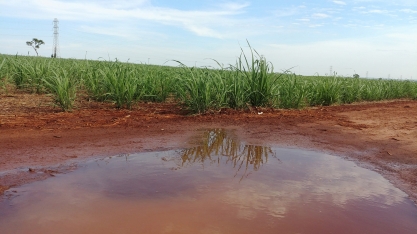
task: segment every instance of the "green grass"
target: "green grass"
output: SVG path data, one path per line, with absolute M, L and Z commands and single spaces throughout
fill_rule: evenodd
M 226 106 L 226 87 L 222 78 L 220 70 L 211 70 L 207 68 L 203 68 L 199 69 L 194 67 L 190 68 L 180 63 L 181 67 L 176 74 L 176 94 L 181 103 L 185 104 L 190 110 L 196 113 L 203 113 L 210 109 L 218 109 Z
M 132 108 L 137 102 L 165 102 L 168 97 L 175 97 L 178 104 L 182 105 L 193 113 L 203 113 L 224 108 L 244 109 L 248 106 L 297 109 L 312 106 L 320 106 L 341 104 L 364 101 L 374 101 L 404 98 L 417 99 L 417 82 L 405 80 L 372 79 L 350 78 L 335 76 L 328 77 L 320 76 L 298 76 L 289 72 L 274 73 L 274 66 L 252 48 L 249 44 L 249 53 L 245 53 L 243 49 L 235 64 L 224 67 L 219 64 L 217 69 L 205 67 L 188 67 L 178 61 L 178 67 L 161 66 L 104 61 L 65 59 L 57 59 L 37 57 L 0 55 L 0 87 L 6 87 L 7 83 L 14 84 L 17 88 L 27 92 L 44 93 L 51 94 L 54 98 L 55 103 L 64 111 L 68 111 L 74 108 L 74 100 L 79 92 L 86 93 L 88 99 L 104 102 L 112 102 L 116 108 Z
M 4 58 L 0 64 L 0 88 L 4 90 L 7 95 L 8 91 L 7 88 L 8 80 L 8 76 L 7 71 L 9 70 L 5 68 L 6 64 L 6 59 Z
M 266 58 L 258 54 L 255 50 L 250 47 L 249 42 L 250 54 L 251 56 L 248 60 L 248 58 L 243 50 L 236 63 L 236 66 L 231 68 L 237 73 L 237 77 L 246 83 L 242 85 L 244 88 L 244 94 L 248 102 L 253 106 L 264 106 L 269 105 L 276 88 L 276 82 L 280 75 L 277 76 L 273 71 L 273 65 L 266 60 Z
M 109 66 L 102 66 L 97 72 L 99 73 L 98 77 L 98 81 L 100 81 L 101 88 L 100 89 L 104 92 L 100 95 L 104 96 L 104 100 L 109 100 L 115 103 L 116 107 L 119 108 L 125 107 L 129 109 L 131 108 L 135 100 L 140 97 L 140 90 L 138 78 L 136 73 L 134 69 L 129 69 L 127 65 L 118 62 L 114 62 L 109 64 Z
M 295 75 L 287 73 L 283 75 L 278 85 L 278 89 L 274 99 L 274 107 L 277 107 L 287 109 L 299 109 L 307 106 L 308 101 L 308 97 L 312 96 L 311 93 L 314 92 L 308 82 L 302 78 Z
M 72 111 L 73 105 L 76 95 L 76 86 L 75 82 L 72 78 L 68 76 L 68 72 L 64 70 L 59 70 L 57 71 L 52 71 L 53 75 L 42 78 L 42 81 L 45 88 L 49 90 L 50 93 L 53 97 L 56 104 L 64 111 Z

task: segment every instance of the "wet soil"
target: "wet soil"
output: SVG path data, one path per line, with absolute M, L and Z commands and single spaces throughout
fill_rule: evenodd
M 126 153 L 156 151 L 192 146 L 196 143 L 192 138 L 199 129 L 224 128 L 234 132 L 249 144 L 282 146 L 317 150 L 326 152 L 353 160 L 359 165 L 377 171 L 399 188 L 407 193 L 413 201 L 417 201 L 417 117 L 417 101 L 409 100 L 401 100 L 312 108 L 296 110 L 256 109 L 241 111 L 226 109 L 201 115 L 191 115 L 180 106 L 174 103 L 140 103 L 131 110 L 117 110 L 111 103 L 99 103 L 80 98 L 74 111 L 66 113 L 51 105 L 52 101 L 49 96 L 23 93 L 12 91 L 0 93 L 0 194 L 10 188 L 37 180 L 41 180 L 76 168 L 77 162 L 94 157 L 102 157 Z

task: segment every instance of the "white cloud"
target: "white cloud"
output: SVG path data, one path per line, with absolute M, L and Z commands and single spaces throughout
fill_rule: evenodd
M 80 30 L 84 32 L 98 34 L 102 35 L 115 36 L 119 37 L 130 38 L 134 37 L 134 35 L 127 30 L 123 30 L 118 27 L 110 28 L 112 27 L 100 27 L 94 26 L 96 27 L 86 26 L 82 26 L 81 25 Z
M 2 3 L 12 8 L 19 9 L 19 17 L 42 19 L 48 19 L 55 18 L 58 14 L 60 20 L 86 21 L 123 21 L 127 20 L 150 21 L 156 23 L 181 27 L 200 36 L 212 37 L 219 38 L 222 33 L 214 29 L 225 23 L 230 25 L 234 20 L 232 16 L 240 14 L 243 9 L 250 5 L 247 3 L 242 4 L 232 3 L 221 4 L 221 8 L 214 10 L 200 10 L 188 11 L 171 8 L 157 7 L 153 6 L 144 0 L 131 2 L 129 1 L 105 1 L 105 5 L 101 2 L 69 2 L 61 0 L 48 0 L 38 1 L 32 0 L 30 1 L 17 1 Z M 15 12 L 9 12 L 9 17 L 16 17 Z
M 355 39 L 333 40 L 300 44 L 275 44 L 263 49 L 266 51 L 265 56 L 272 61 L 277 69 L 285 69 L 300 65 L 302 74 L 315 74 L 316 72 L 322 75 L 328 73 L 328 67 L 332 65 L 339 75 L 347 76 L 351 76 L 355 71 L 362 76 L 369 70 L 370 77 L 380 78 L 378 77 L 386 78 L 388 74 L 391 74 L 391 78 L 408 77 L 416 77 L 417 69 L 414 64 L 417 59 L 417 50 L 415 46 L 416 33 L 391 33 L 376 36 L 373 38 L 361 38 Z M 285 58 L 280 58 L 274 54 L 286 54 Z
M 281 8 L 277 10 L 274 11 L 274 15 L 278 17 L 285 17 L 297 15 L 301 13 L 306 10 L 303 8 L 307 8 L 303 5 L 299 5 L 301 6 L 295 6 L 291 7 Z
M 335 0 L 337 1 L 333 1 L 333 3 L 340 5 L 345 5 L 347 4 L 343 1 L 339 1 Z
M 309 25 L 310 28 L 314 28 L 321 27 L 324 25 L 322 24 L 313 24 Z
M 320 196 L 326 197 L 326 202 L 335 206 L 344 207 L 350 202 L 354 200 L 380 198 L 382 204 L 391 205 L 403 202 L 406 197 L 405 193 L 393 187 L 379 176 L 375 176 L 375 173 L 362 168 L 353 170 L 345 166 L 352 163 L 339 164 L 341 158 L 335 158 L 328 157 L 324 159 L 315 159 L 320 160 L 320 164 L 315 162 L 313 167 L 304 171 L 306 178 L 298 180 L 283 180 L 276 186 L 270 186 L 269 184 L 258 181 L 246 180 L 245 184 L 250 186 L 242 186 L 234 190 L 222 192 L 217 192 L 216 198 L 220 198 L 222 202 L 237 207 L 238 211 L 237 216 L 240 218 L 250 220 L 255 219 L 260 211 L 265 212 L 269 215 L 276 218 L 284 218 L 290 210 L 293 204 L 299 202 L 301 198 L 311 201 L 315 201 Z
M 407 9 L 401 9 L 400 12 L 402 12 L 412 14 L 417 14 L 417 10 Z
M 12 25 L 2 25 L 0 42 L 0 52 L 11 54 L 27 54 L 28 48 L 24 41 L 35 36 L 48 42 L 41 52 L 48 56 L 52 41 L 51 22 L 56 16 L 60 21 L 60 42 L 62 47 L 72 42 L 83 44 L 84 48 L 64 52 L 68 56 L 84 58 L 85 51 L 92 53 L 91 45 L 95 44 L 97 54 L 110 52 L 119 58 L 123 56 L 130 58 L 137 56 L 139 60 L 143 60 L 142 56 L 145 46 L 150 55 L 143 55 L 146 59 L 156 52 L 163 58 L 175 58 L 194 61 L 208 57 L 217 58 L 228 57 L 222 61 L 234 63 L 234 56 L 239 53 L 239 41 L 244 43 L 246 37 L 257 49 L 267 44 L 296 43 L 305 48 L 312 49 L 309 45 L 326 40 L 336 41 L 345 38 L 345 40 L 360 40 L 371 35 L 389 34 L 390 30 L 403 27 L 403 32 L 414 31 L 417 20 L 417 9 L 411 6 L 395 4 L 391 9 L 388 5 L 365 2 L 340 1 L 352 6 L 348 8 L 334 5 L 336 0 L 327 1 L 333 8 L 307 2 L 303 6 L 282 3 L 269 6 L 250 5 L 248 0 L 235 1 L 229 0 L 210 1 L 209 6 L 202 6 L 188 11 L 189 7 L 181 8 L 182 3 L 171 3 L 167 1 L 164 6 L 153 4 L 151 0 L 12 0 L 0 0 L 0 21 L 13 22 Z M 362 43 L 354 44 L 346 43 L 345 47 L 333 47 L 333 54 L 340 54 L 340 61 L 352 56 L 344 48 L 350 46 L 359 54 Z M 392 46 L 402 47 L 415 51 L 416 36 L 409 36 L 415 42 L 406 44 L 396 39 L 386 44 L 389 51 L 399 51 Z M 367 59 L 356 57 L 356 61 L 360 61 L 364 64 L 381 60 L 380 53 L 371 50 Z M 303 63 L 315 63 L 317 59 L 294 58 L 286 68 Z M 395 70 L 416 76 L 416 69 L 414 65 L 400 66 Z M 383 65 L 370 67 L 369 70 L 381 71 L 381 76 L 391 70 L 389 62 Z M 133 46 L 139 44 L 144 46 L 137 50 L 142 52 L 133 56 L 131 52 Z M 384 17 L 396 12 L 396 20 L 389 21 Z M 313 74 L 321 69 L 313 68 L 304 72 L 306 74 Z M 35 32 L 32 21 L 44 29 Z M 372 40 L 378 43 L 387 38 L 376 37 Z M 235 45 L 237 50 L 229 50 L 227 54 L 223 48 L 233 48 Z M 213 47 L 223 49 L 214 52 Z M 114 47 L 110 47 L 108 41 L 112 42 Z M 302 55 L 306 52 L 296 50 Z M 19 22 L 26 22 L 20 27 Z M 411 56 L 410 61 L 417 58 Z M 289 50 L 284 53 L 294 53 Z M 327 51 L 323 44 L 323 51 Z
M 250 4 L 249 2 L 241 3 L 230 2 L 221 4 L 218 5 L 227 10 L 234 11 L 238 11 L 243 9 L 251 5 Z
M 327 14 L 321 13 L 316 13 L 312 15 L 312 17 L 317 18 L 326 18 L 331 17 Z
M 396 1 L 388 0 L 353 0 L 354 3 L 372 3 L 376 5 L 379 4 L 384 4 L 382 3 L 388 4 L 403 5 L 412 6 L 416 6 L 417 4 L 417 2 L 414 0 L 394 0 Z
M 109 8 L 116 9 L 129 9 L 141 6 L 148 4 L 150 4 L 150 1 L 148 0 L 130 0 L 132 1 L 126 0 L 120 0 L 116 1 L 112 0 L 89 0 L 89 2 L 93 2 L 94 4 L 98 4 L 103 5 Z M 68 1 L 70 2 L 74 2 L 85 3 L 85 1 L 81 1 L 79 0 L 77 1 Z
M 363 6 L 359 6 L 361 7 L 357 7 L 351 8 L 355 11 L 359 11 L 364 10 L 367 8 Z
M 211 29 L 207 27 L 196 26 L 196 25 L 191 24 L 189 25 L 185 25 L 185 27 L 196 34 L 200 36 L 204 36 L 218 38 L 223 38 L 222 34 L 217 32 L 216 31 Z
M 376 9 L 374 10 L 370 10 L 366 12 L 368 13 L 383 14 L 388 13 L 388 11 L 386 10 L 382 10 Z

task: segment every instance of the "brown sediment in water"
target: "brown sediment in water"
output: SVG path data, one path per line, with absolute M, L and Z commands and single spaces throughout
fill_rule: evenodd
M 140 103 L 131 110 L 116 110 L 111 104 L 82 101 L 77 103 L 78 109 L 68 113 L 64 113 L 49 105 L 49 97 L 42 95 L 14 93 L 0 96 L 0 192 L 36 180 L 40 180 L 72 169 L 71 163 L 89 158 L 136 152 L 153 151 L 193 146 L 192 138 L 198 130 L 212 128 L 223 128 L 233 131 L 248 144 L 285 146 L 314 149 L 327 152 L 354 160 L 360 165 L 377 171 L 409 195 L 416 203 L 417 199 L 417 120 L 417 101 L 403 100 L 312 108 L 301 110 L 285 110 L 259 109 L 260 114 L 248 111 L 223 110 L 201 115 L 189 115 L 180 107 L 173 103 Z
M 417 207 L 408 199 L 406 194 L 395 187 L 377 173 L 357 166 L 352 162 L 333 156 L 318 152 L 262 146 L 247 145 L 226 130 L 213 129 L 197 135 L 196 146 L 181 150 L 127 154 L 99 159 L 80 164 L 80 168 L 72 173 L 41 182 L 25 185 L 15 189 L 16 193 L 7 192 L 12 198 L 0 203 L 0 233 L 7 233 L 61 233 L 111 233 L 289 233 L 415 233 L 417 229 L 416 217 Z

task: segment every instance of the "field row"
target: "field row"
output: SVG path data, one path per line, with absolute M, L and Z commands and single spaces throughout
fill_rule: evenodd
M 403 98 L 417 99 L 417 82 L 405 80 L 365 79 L 349 77 L 298 76 L 290 72 L 275 73 L 272 64 L 253 50 L 247 55 L 242 52 L 235 64 L 227 67 L 207 68 L 187 67 L 178 61 L 178 67 L 161 66 L 125 63 L 117 61 L 100 61 L 0 55 L 0 88 L 5 89 L 7 83 L 13 84 L 19 89 L 31 92 L 52 94 L 56 104 L 65 111 L 71 110 L 77 94 L 81 92 L 87 93 L 89 98 L 99 101 L 114 103 L 116 108 L 130 108 L 136 103 L 141 101 L 164 102 L 169 97 L 173 97 L 180 105 L 184 105 L 195 113 L 203 113 L 209 110 L 216 110 L 222 108 L 248 108 L 248 106 L 257 106 L 279 108 L 301 108 L 309 106 L 326 105 L 349 103 L 360 101 L 372 101 Z

